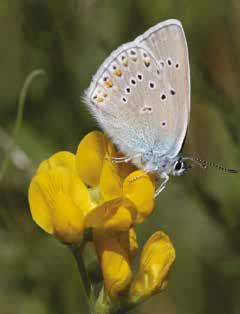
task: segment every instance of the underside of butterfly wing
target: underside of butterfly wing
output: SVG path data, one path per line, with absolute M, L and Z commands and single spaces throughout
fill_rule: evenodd
M 125 154 L 129 156 L 140 154 L 151 153 L 161 155 L 166 155 L 170 158 L 176 156 L 180 150 L 187 130 L 190 108 L 190 84 L 187 46 L 183 30 L 179 21 L 169 20 L 153 27 L 130 43 L 122 45 L 105 60 L 94 77 L 90 86 L 86 93 L 85 100 L 89 109 L 94 115 L 101 126 Z

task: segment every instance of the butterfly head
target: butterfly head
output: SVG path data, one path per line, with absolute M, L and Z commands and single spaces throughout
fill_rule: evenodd
M 148 159 L 144 164 L 146 166 L 142 167 L 150 172 L 154 172 L 162 177 L 163 173 L 167 175 L 180 176 L 186 172 L 190 167 L 191 166 L 187 165 L 183 157 L 179 155 L 173 158 L 158 156 L 160 155 L 153 155 L 152 158 Z
M 235 169 L 227 168 L 215 163 L 204 160 L 197 157 L 181 157 L 175 161 L 173 168 L 172 174 L 175 175 L 180 175 L 185 172 L 193 168 L 194 165 L 196 165 L 203 169 L 207 169 L 210 167 L 212 167 L 222 171 L 226 173 L 230 173 L 235 174 L 240 173 L 240 171 Z M 185 162 L 188 161 L 188 163 Z

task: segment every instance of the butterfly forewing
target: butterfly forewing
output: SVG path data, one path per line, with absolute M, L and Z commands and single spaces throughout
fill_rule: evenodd
M 187 47 L 182 26 L 178 21 L 172 20 L 158 24 L 132 42 L 121 46 L 106 59 L 94 77 L 90 87 L 86 94 L 86 101 L 89 108 L 93 113 L 100 124 L 111 137 L 121 150 L 131 157 L 135 154 L 153 152 L 170 157 L 178 154 L 185 136 L 189 117 L 190 103 L 189 72 Z

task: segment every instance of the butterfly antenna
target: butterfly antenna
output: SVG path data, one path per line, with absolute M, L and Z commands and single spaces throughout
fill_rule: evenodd
M 203 168 L 205 169 L 209 167 L 212 167 L 227 173 L 230 173 L 235 174 L 240 173 L 240 171 L 238 170 L 224 167 L 221 165 L 201 159 L 197 157 L 192 157 L 194 158 L 188 158 L 199 165 Z

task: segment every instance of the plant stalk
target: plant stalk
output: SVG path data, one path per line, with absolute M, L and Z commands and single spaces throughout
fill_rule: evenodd
M 22 123 L 23 117 L 23 113 L 27 94 L 30 84 L 31 84 L 35 77 L 46 74 L 44 70 L 40 69 L 36 69 L 29 74 L 24 82 L 23 86 L 21 90 L 18 103 L 18 107 L 17 114 L 14 126 L 12 137 L 12 142 L 6 152 L 6 154 L 1 166 L 0 171 L 0 182 L 1 182 L 7 170 L 9 164 L 10 156 L 16 144 L 17 140 L 17 136 L 19 132 Z
M 94 314 L 94 310 L 95 298 L 94 291 L 85 266 L 82 254 L 83 252 L 84 247 L 85 243 L 84 242 L 79 246 L 71 246 L 71 250 L 73 254 L 77 264 L 78 270 L 80 275 L 83 288 L 87 301 L 89 309 L 89 313 Z

